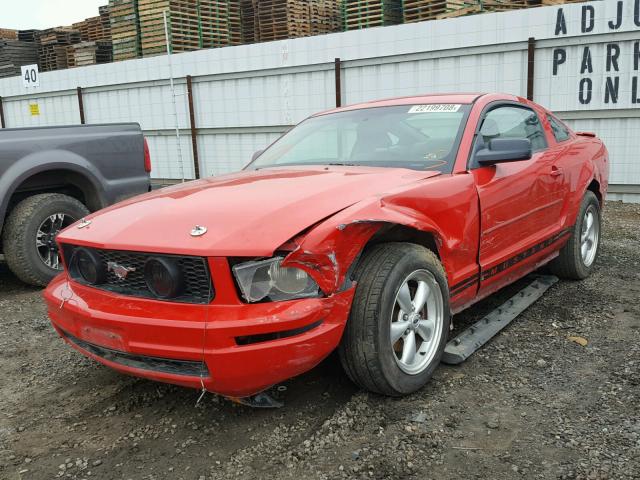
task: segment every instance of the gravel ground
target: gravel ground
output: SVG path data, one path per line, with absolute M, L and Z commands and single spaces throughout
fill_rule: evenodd
M 640 206 L 610 202 L 605 211 L 604 241 L 596 272 L 584 282 L 561 282 L 462 366 L 440 368 L 427 388 L 405 399 L 391 399 L 360 392 L 346 379 L 334 357 L 311 372 L 282 385 L 276 395 L 286 403 L 280 410 L 252 410 L 208 394 L 198 406 L 195 391 L 123 376 L 86 359 L 63 344 L 49 325 L 39 291 L 21 286 L 0 262 L 0 479 L 96 478 L 101 479 L 341 478 L 499 479 L 542 478 L 622 480 L 640 477 Z M 511 287 L 454 318 L 457 330 L 464 327 L 510 296 L 519 286 Z M 573 335 L 589 341 L 585 347 L 569 339 Z

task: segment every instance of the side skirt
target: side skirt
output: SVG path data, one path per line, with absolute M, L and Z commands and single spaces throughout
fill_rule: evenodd
M 559 280 L 556 276 L 544 275 L 537 278 L 533 282 L 502 305 L 474 324 L 452 340 L 446 345 L 442 361 L 448 364 L 460 364 L 485 344 L 538 299 L 554 284 Z

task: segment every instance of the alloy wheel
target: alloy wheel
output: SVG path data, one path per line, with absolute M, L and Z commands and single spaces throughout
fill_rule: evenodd
M 442 333 L 444 315 L 443 298 L 441 289 L 433 274 L 426 270 L 417 270 L 408 275 L 401 285 L 396 296 L 390 326 L 390 334 L 391 344 L 398 367 L 404 372 L 411 375 L 419 374 L 429 366 L 436 354 Z

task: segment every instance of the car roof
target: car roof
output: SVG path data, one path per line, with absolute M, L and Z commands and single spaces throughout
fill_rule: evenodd
M 370 108 L 400 105 L 427 104 L 470 104 L 487 93 L 438 93 L 436 94 L 429 94 L 414 96 L 410 96 L 390 98 L 360 103 L 332 109 L 315 114 L 314 116 L 345 111 Z

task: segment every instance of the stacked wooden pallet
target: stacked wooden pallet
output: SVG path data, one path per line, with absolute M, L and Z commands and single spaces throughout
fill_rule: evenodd
M 351 30 L 377 26 L 394 25 L 402 22 L 402 5 L 401 0 L 344 0 L 343 7 L 343 18 L 345 30 Z
M 505 11 L 528 8 L 530 6 L 528 0 L 479 0 L 483 11 L 490 12 L 498 12 Z
M 21 75 L 21 66 L 24 65 L 36 64 L 38 61 L 38 51 L 36 42 L 26 42 L 17 40 L 5 39 L 0 39 L 0 78 Z
M 336 32 L 342 30 L 342 21 L 341 0 L 316 0 L 309 2 L 309 18 L 311 25 L 311 35 L 315 35 Z
M 140 31 L 138 13 L 138 0 L 109 0 L 109 10 L 110 16 L 111 34 L 113 45 L 113 57 L 114 61 L 130 59 L 139 57 L 141 52 L 140 37 Z
M 311 26 L 309 20 L 309 10 L 308 1 L 298 0 L 258 0 L 256 7 L 256 21 L 259 41 L 268 41 L 307 36 L 311 35 Z
M 39 35 L 39 45 L 38 50 L 39 64 L 41 71 L 49 71 L 68 68 L 66 47 L 73 44 L 79 43 L 81 39 L 80 32 L 69 27 L 59 27 L 41 31 Z
M 342 29 L 342 23 L 341 0 L 244 0 L 242 4 L 242 20 L 243 42 L 248 43 L 255 41 L 267 41 L 321 34 L 339 31 Z
M 19 30 L 18 33 L 18 40 L 28 42 L 35 43 L 39 42 L 39 38 L 40 30 L 37 30 L 32 29 L 28 30 Z
M 97 17 L 92 17 L 80 22 L 74 23 L 72 27 L 80 32 L 81 40 L 84 41 L 94 42 L 100 40 L 111 40 L 111 34 L 110 27 L 107 23 L 108 28 L 105 28 L 104 20 L 102 16 L 95 16 Z
M 241 4 L 238 0 L 199 0 L 198 4 L 198 8 L 200 22 L 201 42 L 200 47 L 205 48 L 224 47 L 222 46 L 237 45 L 243 43 L 242 17 L 243 14 Z
M 410 23 L 423 21 L 461 16 L 480 12 L 483 8 L 478 0 L 404 0 L 403 5 L 403 18 L 405 23 Z
M 141 44 L 143 57 L 167 52 L 167 43 L 165 33 L 164 12 L 166 12 L 170 52 L 183 52 L 198 49 L 200 45 L 200 32 L 197 1 L 193 0 L 138 0 L 138 9 L 140 22 Z
M 111 36 L 110 13 L 110 9 L 109 5 L 99 6 L 99 13 L 102 31 L 104 35 L 103 40 L 111 40 Z
M 108 63 L 112 61 L 112 45 L 110 40 L 96 40 L 98 41 L 83 42 L 73 45 L 67 47 L 67 63 L 69 68 L 85 66 L 104 63 Z
M 0 39 L 17 40 L 18 38 L 18 31 L 16 30 L 10 29 L 0 28 Z
M 242 43 L 248 44 L 256 42 L 258 38 L 257 31 L 256 32 L 257 27 L 255 19 L 255 13 L 257 0 L 240 0 L 241 18 L 241 31 Z

